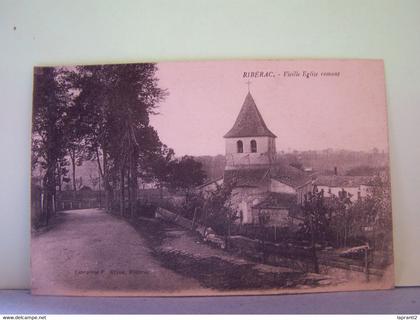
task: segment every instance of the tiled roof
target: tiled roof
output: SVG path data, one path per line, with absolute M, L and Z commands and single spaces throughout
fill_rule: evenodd
M 308 173 L 286 164 L 276 164 L 271 167 L 269 174 L 270 178 L 295 188 L 303 185 L 310 181 L 311 181 L 311 177 Z
M 253 207 L 253 208 L 260 209 L 272 209 L 289 208 L 295 204 L 297 200 L 296 199 L 296 195 L 294 194 L 280 193 L 270 193 L 265 199 Z
M 263 179 L 267 176 L 268 168 L 247 168 L 244 169 L 225 170 L 224 175 L 224 183 L 231 183 L 238 187 L 258 187 Z
M 237 118 L 233 126 L 224 136 L 226 138 L 252 137 L 265 136 L 271 137 L 275 138 L 276 137 L 267 127 L 259 111 L 251 94 L 248 92 L 244 102 Z
M 273 179 L 295 188 L 299 187 L 311 181 L 311 176 L 303 171 L 286 164 L 278 163 L 269 167 L 261 167 L 257 168 L 253 167 L 236 169 L 229 170 L 225 170 L 224 175 L 224 183 L 233 183 L 237 186 L 255 187 L 259 186 L 264 179 Z

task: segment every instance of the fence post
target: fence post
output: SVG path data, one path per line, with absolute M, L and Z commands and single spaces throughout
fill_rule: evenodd
M 365 265 L 366 281 L 369 282 L 369 277 L 368 260 L 368 251 L 369 247 L 367 244 L 364 251 L 365 255 L 364 254 Z
M 192 229 L 195 230 L 196 219 L 197 213 L 198 208 L 196 207 L 194 210 L 193 218 L 192 223 Z

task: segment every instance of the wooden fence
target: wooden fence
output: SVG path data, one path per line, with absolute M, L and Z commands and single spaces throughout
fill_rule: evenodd
M 93 208 L 97 208 L 101 207 L 101 202 L 97 199 L 85 199 L 81 200 L 58 200 L 57 203 L 57 209 L 58 211 L 69 210 L 84 209 Z

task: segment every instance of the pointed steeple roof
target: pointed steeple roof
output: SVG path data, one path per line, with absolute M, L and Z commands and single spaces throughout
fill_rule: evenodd
M 265 136 L 276 138 L 276 137 L 267 127 L 260 113 L 250 92 L 248 92 L 244 102 L 237 118 L 233 126 L 224 136 L 224 138 L 254 137 Z

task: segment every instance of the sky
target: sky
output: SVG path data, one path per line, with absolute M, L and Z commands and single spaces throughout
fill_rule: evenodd
M 250 80 L 249 89 L 269 129 L 277 135 L 276 146 L 278 151 L 300 150 L 345 149 L 359 151 L 367 151 L 375 148 L 388 151 L 386 99 L 383 64 L 380 60 L 271 60 L 248 61 L 233 61 L 181 62 L 168 62 L 158 63 L 159 86 L 167 89 L 169 94 L 158 110 L 159 114 L 151 117 L 151 125 L 156 128 L 163 143 L 174 149 L 177 155 L 211 155 L 224 154 L 225 146 L 223 136 L 233 125 L 248 91 L 248 82 Z M 327 76 L 327 72 L 338 74 L 338 76 Z

